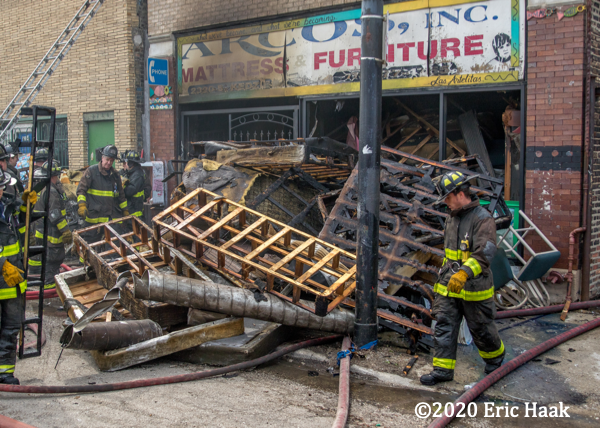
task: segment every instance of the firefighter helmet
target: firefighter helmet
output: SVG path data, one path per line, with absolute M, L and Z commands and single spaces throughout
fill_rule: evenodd
M 479 175 L 466 176 L 466 175 L 458 171 L 452 171 L 443 175 L 439 180 L 434 180 L 438 182 L 436 182 L 436 188 L 440 196 L 435 203 L 441 203 L 448 195 L 456 190 L 466 187 L 470 186 L 469 181 L 479 177 Z
M 142 161 L 138 152 L 133 150 L 128 150 L 125 155 L 125 160 L 129 162 L 134 162 L 139 164 L 143 162 Z
M 35 155 L 35 162 L 44 162 L 48 160 L 49 156 L 49 152 L 47 148 L 40 148 L 36 150 Z
M 114 159 L 118 159 L 118 152 L 117 148 L 113 145 L 108 145 L 107 147 L 106 145 L 102 151 L 102 156 L 105 156 Z
M 51 175 L 52 176 L 56 176 L 60 175 L 62 170 L 60 164 L 57 160 L 53 160 L 52 164 Z M 47 174 L 48 168 L 48 161 L 46 161 L 42 166 L 42 170 L 43 174 Z
M 0 160 L 4 160 L 8 158 L 10 156 L 7 150 L 7 147 L 2 144 L 0 144 Z
M 0 170 L 0 187 L 3 191 L 5 189 L 6 185 L 12 185 L 16 184 L 17 180 L 9 174 L 4 172 L 1 167 Z M 0 146 L 2 146 L 1 143 Z

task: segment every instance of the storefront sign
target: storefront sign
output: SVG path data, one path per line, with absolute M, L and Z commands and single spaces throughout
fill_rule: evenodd
M 182 102 L 214 99 L 265 96 L 284 96 L 358 91 L 360 78 L 361 38 L 360 9 L 341 13 L 231 30 L 216 31 L 178 39 L 179 88 Z M 446 0 L 421 0 L 387 5 L 387 62 L 383 70 L 383 89 L 466 85 L 516 81 L 522 78 L 522 45 L 524 30 L 524 14 L 521 10 L 519 0 L 496 0 L 473 2 Z

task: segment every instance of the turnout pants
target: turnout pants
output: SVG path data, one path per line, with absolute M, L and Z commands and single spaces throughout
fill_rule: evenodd
M 433 365 L 435 370 L 439 370 L 448 375 L 453 375 L 455 367 L 459 330 L 463 316 L 465 317 L 467 324 L 480 355 L 486 363 L 497 364 L 501 362 L 504 356 L 504 345 L 500 338 L 494 321 L 496 310 L 493 298 L 481 301 L 466 301 L 462 299 L 444 296 L 436 294 L 433 306 L 433 314 L 437 321 L 434 334 L 434 354 Z
M 14 373 L 16 360 L 16 355 L 18 336 L 21 324 L 22 308 L 22 301 L 23 297 L 10 299 L 0 300 L 0 376 L 6 375 Z
M 44 289 L 50 289 L 55 288 L 55 281 L 54 276 L 60 273 L 60 266 L 63 262 L 65 258 L 65 251 L 64 246 L 55 247 L 53 246 L 48 246 L 46 252 L 46 257 L 45 280 Z M 29 264 L 29 273 L 33 275 L 41 275 L 41 255 L 36 256 L 31 258 Z M 37 239 L 37 245 L 42 245 L 43 241 L 41 239 Z

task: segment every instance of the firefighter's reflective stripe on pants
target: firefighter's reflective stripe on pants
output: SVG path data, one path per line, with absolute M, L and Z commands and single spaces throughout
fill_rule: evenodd
M 56 285 L 54 282 L 53 283 L 47 284 L 44 285 L 44 289 L 46 290 L 50 289 L 54 289 Z
M 9 287 L 11 288 L 6 288 L 0 289 L 0 300 L 3 300 L 17 298 L 17 288 L 15 287 Z M 25 293 L 25 292 L 27 288 L 27 281 L 25 280 L 19 284 L 21 294 Z
M 495 351 L 491 352 L 486 352 L 479 350 L 479 352 L 480 356 L 484 359 L 492 359 L 500 356 L 505 353 L 504 352 L 505 350 L 503 342 L 501 342 L 501 345 L 499 349 Z
M 433 360 L 433 366 L 451 370 L 455 369 L 456 360 L 453 359 L 435 358 Z
M 15 365 L 0 365 L 0 375 L 5 374 L 10 374 L 14 373 L 15 369 Z
M 29 259 L 28 265 L 31 266 L 42 266 L 42 261 L 40 260 Z
M 494 297 L 494 288 L 493 285 L 490 289 L 481 291 L 466 291 L 464 288 L 459 294 L 448 291 L 447 287 L 437 282 L 434 287 L 434 292 L 443 296 L 458 298 L 462 299 L 466 301 L 482 301 Z

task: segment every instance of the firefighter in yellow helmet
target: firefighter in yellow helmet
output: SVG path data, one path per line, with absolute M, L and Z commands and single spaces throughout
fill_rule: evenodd
M 501 366 L 504 356 L 504 345 L 500 338 L 494 321 L 496 310 L 493 299 L 494 289 L 490 264 L 496 252 L 496 230 L 495 223 L 489 211 L 482 207 L 477 196 L 471 192 L 469 181 L 478 176 L 466 176 L 460 172 L 448 172 L 436 184 L 440 197 L 437 202 L 444 202 L 450 210 L 450 216 L 447 220 L 444 233 L 445 257 L 436 283 L 434 287 L 435 297 L 431 313 L 435 318 L 433 371 L 420 379 L 422 384 L 432 385 L 453 379 L 456 360 L 458 335 L 461 322 L 464 317 L 480 355 L 486 363 L 485 373 L 489 374 Z

